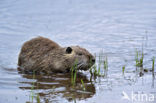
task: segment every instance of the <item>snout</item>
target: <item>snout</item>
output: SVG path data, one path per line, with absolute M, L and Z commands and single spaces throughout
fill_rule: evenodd
M 92 54 L 90 57 L 91 64 L 95 64 L 96 61 L 94 56 Z
M 89 67 L 90 67 L 95 64 L 96 61 L 94 56 L 91 56 L 89 62 L 90 60 Z
M 77 65 L 79 70 L 85 70 L 85 71 L 92 67 L 95 63 L 96 61 L 94 56 L 91 55 L 86 57 L 85 55 L 83 59 L 79 60 L 78 65 Z
M 95 59 L 94 56 L 91 60 L 93 64 L 95 63 Z

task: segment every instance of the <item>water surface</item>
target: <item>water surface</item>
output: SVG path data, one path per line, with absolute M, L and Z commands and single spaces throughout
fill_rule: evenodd
M 156 94 L 155 81 L 152 76 L 151 72 L 146 73 L 141 77 L 134 71 L 136 70 L 135 63 L 135 51 L 136 47 L 140 51 L 144 50 L 144 68 L 151 69 L 152 65 L 151 57 L 156 56 L 156 5 L 156 0 L 109 0 L 100 0 L 96 1 L 92 0 L 59 0 L 55 1 L 49 0 L 44 1 L 42 0 L 1 0 L 0 3 L 0 103 L 24 103 L 32 101 L 30 97 L 32 91 L 30 87 L 34 86 L 34 93 L 38 93 L 42 102 L 56 102 L 60 103 L 65 102 L 92 103 L 131 103 L 132 101 L 122 99 L 122 93 L 124 90 L 130 97 L 132 91 L 136 92 L 140 91 L 148 94 L 151 93 Z M 79 45 L 94 53 L 98 54 L 103 49 L 103 56 L 108 56 L 108 63 L 109 67 L 107 78 L 100 77 L 90 82 L 90 76 L 89 72 L 81 72 L 77 81 L 77 86 L 73 90 L 70 84 L 70 74 L 54 74 L 51 76 L 38 76 L 34 79 L 32 75 L 29 75 L 18 73 L 17 69 L 17 61 L 21 46 L 25 41 L 38 36 L 42 36 L 47 37 L 57 42 L 62 46 Z M 85 92 L 82 89 L 80 80 L 82 77 L 87 88 Z M 122 66 L 126 66 L 125 78 L 122 74 Z M 156 100 L 152 102 L 148 101 L 144 103 L 155 103 Z M 98 63 L 98 56 L 97 61 Z

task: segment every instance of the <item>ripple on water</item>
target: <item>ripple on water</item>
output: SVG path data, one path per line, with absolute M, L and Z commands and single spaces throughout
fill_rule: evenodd
M 136 71 L 135 62 L 136 47 L 141 52 L 143 46 L 144 55 L 144 68 L 151 69 L 152 65 L 151 57 L 156 56 L 156 32 L 155 27 L 156 9 L 156 0 L 144 0 L 140 1 L 132 0 L 116 0 L 118 1 L 110 0 L 101 0 L 97 1 L 89 0 L 81 0 L 77 1 L 67 0 L 59 0 L 55 1 L 47 0 L 46 1 L 40 0 L 0 0 L 0 72 L 0 102 L 13 103 L 11 102 L 20 103 L 22 101 L 26 102 L 30 101 L 32 86 L 35 93 L 38 93 L 42 102 L 72 102 L 74 100 L 79 102 L 98 103 L 102 102 L 117 103 L 115 102 L 124 103 L 126 102 L 120 99 L 123 90 L 130 94 L 132 90 L 135 91 L 151 92 L 155 91 L 155 85 L 156 81 L 151 77 L 151 72 L 146 73 L 141 78 Z M 72 87 L 70 74 L 54 74 L 49 76 L 41 75 L 43 76 L 38 76 L 34 79 L 32 75 L 22 74 L 18 73 L 17 69 L 17 60 L 20 49 L 23 43 L 28 40 L 39 35 L 51 38 L 62 46 L 75 45 L 80 45 L 88 50 L 92 53 L 96 53 L 98 55 L 101 50 L 104 52 L 103 57 L 108 56 L 108 77 L 99 77 L 90 82 L 90 72 L 84 72 L 78 76 L 77 83 L 74 90 Z M 83 90 L 81 80 L 82 78 L 86 87 L 85 93 Z M 125 64 L 125 75 L 122 74 L 122 68 Z M 102 68 L 101 71 L 103 73 Z

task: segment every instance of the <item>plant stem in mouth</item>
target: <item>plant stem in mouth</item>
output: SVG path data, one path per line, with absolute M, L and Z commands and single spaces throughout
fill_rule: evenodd
M 84 92 L 86 90 L 83 80 L 81 78 L 81 82 L 83 87 Z

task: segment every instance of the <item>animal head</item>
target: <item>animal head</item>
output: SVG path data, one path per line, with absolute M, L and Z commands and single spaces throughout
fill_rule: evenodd
M 94 56 L 85 49 L 78 46 L 70 46 L 72 47 L 68 47 L 64 48 L 65 52 L 65 56 L 67 59 L 68 60 L 69 60 L 71 64 L 70 65 L 71 68 L 73 66 L 76 65 L 77 69 L 82 70 L 87 70 L 95 63 L 95 59 Z

